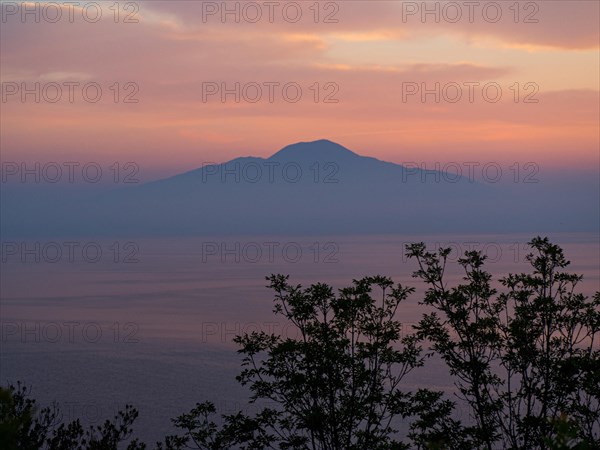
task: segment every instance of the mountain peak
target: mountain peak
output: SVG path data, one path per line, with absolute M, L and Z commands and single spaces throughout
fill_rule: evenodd
M 285 147 L 270 157 L 269 160 L 304 161 L 321 161 L 325 160 L 330 161 L 359 157 L 360 156 L 341 145 L 332 141 L 324 139 L 308 142 L 299 142 Z

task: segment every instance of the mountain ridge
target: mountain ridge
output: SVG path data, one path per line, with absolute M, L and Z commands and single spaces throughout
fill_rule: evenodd
M 408 168 L 401 164 L 383 160 L 374 157 L 362 155 L 326 138 L 313 141 L 302 141 L 287 145 L 268 157 L 246 156 L 241 156 L 219 163 L 206 163 L 202 166 L 164 178 L 147 182 L 137 187 L 150 185 L 154 183 L 163 184 L 169 180 L 203 178 L 203 172 L 212 172 L 216 169 L 224 178 L 231 176 L 232 170 L 237 170 L 232 165 L 239 164 L 262 164 L 267 171 L 272 163 L 295 165 L 300 165 L 307 172 L 323 168 L 314 167 L 313 164 L 336 164 L 340 167 L 338 172 L 347 171 L 357 181 L 356 177 L 363 170 L 378 169 L 386 172 L 388 177 L 400 176 L 403 183 L 420 182 L 428 177 L 445 180 L 451 179 L 453 183 L 465 182 L 482 186 L 478 181 L 470 180 L 463 176 L 449 175 L 447 172 L 417 168 Z M 214 173 L 204 176 L 205 181 L 214 180 Z M 329 171 L 334 172 L 336 167 L 329 166 Z
M 167 178 L 91 196 L 45 195 L 41 198 L 10 196 L 3 189 L 0 222 L 4 236 L 27 235 L 71 236 L 160 235 L 164 236 L 225 234 L 309 235 L 466 232 L 489 233 L 521 232 L 588 231 L 598 225 L 597 209 L 590 208 L 589 192 L 582 192 L 574 198 L 559 191 L 549 194 L 547 185 L 523 185 L 510 188 L 474 182 L 464 177 L 444 177 L 444 172 L 415 169 L 361 155 L 334 142 L 323 140 L 296 143 L 284 147 L 269 157 L 239 157 L 223 163 L 208 165 Z

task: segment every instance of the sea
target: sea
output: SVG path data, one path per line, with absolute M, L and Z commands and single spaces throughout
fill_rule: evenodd
M 0 304 L 1 339 L 0 344 L 0 384 L 23 382 L 42 407 L 56 403 L 65 422 L 79 418 L 86 425 L 99 425 L 129 403 L 140 411 L 132 434 L 152 446 L 174 430 L 171 419 L 190 410 L 197 402 L 212 401 L 220 413 L 255 412 L 258 407 L 247 402 L 249 391 L 236 382 L 242 357 L 232 339 L 238 334 L 255 331 L 274 332 L 294 339 L 298 332 L 273 311 L 274 297 L 265 278 L 271 274 L 288 274 L 292 284 L 328 283 L 337 289 L 351 285 L 352 281 L 370 275 L 386 275 L 399 284 L 415 287 L 416 291 L 400 306 L 397 316 L 407 334 L 428 308 L 421 304 L 426 286 L 412 275 L 418 264 L 405 256 L 405 245 L 424 241 L 430 250 L 451 247 L 446 276 L 449 287 L 459 282 L 464 273 L 456 260 L 467 250 L 480 250 L 487 256 L 486 266 L 496 281 L 510 273 L 527 271 L 530 234 L 471 235 L 282 236 L 205 236 L 164 238 L 106 238 L 2 241 Z M 590 296 L 600 289 L 600 237 L 594 233 L 549 234 L 551 241 L 561 246 L 571 263 L 569 271 L 584 275 L 578 291 Z M 426 387 L 445 390 L 453 396 L 453 382 L 439 362 L 433 361 L 409 375 L 403 387 L 407 390 Z

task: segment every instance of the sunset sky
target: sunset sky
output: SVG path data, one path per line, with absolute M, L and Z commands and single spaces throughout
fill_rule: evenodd
M 94 23 L 83 19 L 81 8 L 63 7 L 62 18 L 55 23 L 29 15 L 23 17 L 12 2 L 3 2 L 0 27 L 3 94 L 1 107 L 2 161 L 135 161 L 141 166 L 143 179 L 156 178 L 195 168 L 208 161 L 221 162 L 240 155 L 268 156 L 289 143 L 328 138 L 366 155 L 395 162 L 499 161 L 503 163 L 534 161 L 553 169 L 564 166 L 597 170 L 599 161 L 599 31 L 600 1 L 549 1 L 527 2 L 500 2 L 502 17 L 493 24 L 494 8 L 482 11 L 487 2 L 476 2 L 471 19 L 465 2 L 439 2 L 440 19 L 438 24 L 432 14 L 422 18 L 421 2 L 380 1 L 322 2 L 317 9 L 312 1 L 299 2 L 286 10 L 290 17 L 283 17 L 283 2 L 275 3 L 272 24 L 268 6 L 261 1 L 241 11 L 239 24 L 231 13 L 223 22 L 219 11 L 209 15 L 213 7 L 224 8 L 220 2 L 180 1 L 137 2 L 138 11 L 122 2 L 117 24 L 110 2 L 101 2 L 102 18 Z M 99 83 L 104 95 L 96 104 L 82 100 L 81 89 L 74 88 L 74 101 L 70 104 L 66 87 L 57 103 L 6 93 L 13 86 L 68 82 Z M 203 82 L 233 87 L 236 82 L 263 85 L 263 99 L 255 103 L 212 95 L 203 101 Z M 462 99 L 454 103 L 442 99 L 438 104 L 430 94 L 423 103 L 419 94 L 402 98 L 408 83 L 433 89 L 436 83 L 462 87 Z M 280 87 L 274 87 L 274 101 L 269 103 L 267 83 L 293 83 L 302 86 L 302 96 L 296 104 L 284 100 Z M 485 100 L 479 87 L 475 87 L 473 103 L 469 101 L 467 84 L 494 82 L 502 88 L 502 97 L 496 104 Z M 129 81 L 139 87 L 138 103 L 123 103 L 123 98 L 133 91 Z M 120 101 L 115 104 L 111 87 L 120 82 Z M 319 83 L 320 101 L 314 102 L 314 83 Z M 463 16 L 452 24 L 457 4 Z M 298 4 L 303 17 L 292 23 Z M 129 12 L 137 23 L 122 23 Z M 515 82 L 520 88 L 520 99 L 515 103 Z M 263 16 L 251 24 L 256 13 L 257 4 Z M 329 93 L 338 103 L 322 102 Z M 55 10 L 45 9 L 46 18 L 55 16 Z M 537 104 L 523 101 L 529 93 Z

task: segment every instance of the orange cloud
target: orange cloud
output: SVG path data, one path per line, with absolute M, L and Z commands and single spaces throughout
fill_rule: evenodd
M 140 4 L 139 23 L 115 23 L 110 14 L 94 25 L 81 20 L 65 24 L 39 23 L 10 20 L 0 26 L 1 65 L 0 75 L 5 86 L 75 82 L 100 84 L 104 93 L 98 104 L 82 100 L 80 88 L 75 102 L 21 102 L 19 93 L 2 103 L 1 117 L 3 158 L 62 158 L 131 159 L 169 171 L 193 167 L 205 160 L 220 161 L 246 152 L 264 156 L 287 143 L 322 138 L 339 139 L 353 147 L 396 161 L 406 153 L 430 158 L 475 157 L 479 151 L 492 158 L 542 159 L 546 162 L 588 166 L 598 161 L 598 89 L 585 89 L 598 74 L 581 55 L 598 46 L 598 3 L 546 2 L 539 4 L 538 24 L 516 23 L 509 16 L 497 24 L 482 21 L 451 23 L 423 22 L 410 15 L 403 23 L 401 2 L 339 2 L 335 23 L 323 22 L 326 15 L 336 11 L 321 10 L 318 23 L 307 8 L 301 21 L 247 22 L 202 21 L 202 2 L 153 2 Z M 468 101 L 468 85 L 496 83 L 502 87 L 502 97 L 497 103 L 485 100 L 479 87 L 475 101 Z M 302 87 L 302 95 L 298 103 L 285 100 L 282 90 L 290 82 Z M 422 100 L 421 92 L 406 96 L 407 85 L 433 90 L 440 83 L 441 100 L 432 92 Z M 221 90 L 207 101 L 203 98 L 204 83 L 215 83 Z M 525 84 L 537 79 L 536 104 L 523 101 L 530 92 Z M 133 91 L 124 88 L 127 83 L 135 84 L 137 103 L 125 103 L 121 100 Z M 221 88 L 233 89 L 240 83 L 238 103 L 233 92 L 222 103 Z M 445 98 L 457 86 L 463 91 L 461 100 L 453 103 Z M 548 73 L 548 58 L 560 66 L 569 56 L 569 66 Z M 260 101 L 247 100 L 257 85 L 262 89 Z M 586 80 L 573 79 L 572 73 L 588 73 Z M 269 87 L 276 83 L 274 101 L 269 101 Z M 515 57 L 514 48 L 533 55 Z M 543 83 L 551 74 L 553 85 L 549 90 Z M 519 100 L 515 102 L 515 83 L 519 83 Z M 466 55 L 458 49 L 476 49 Z M 115 103 L 115 82 L 120 95 Z

